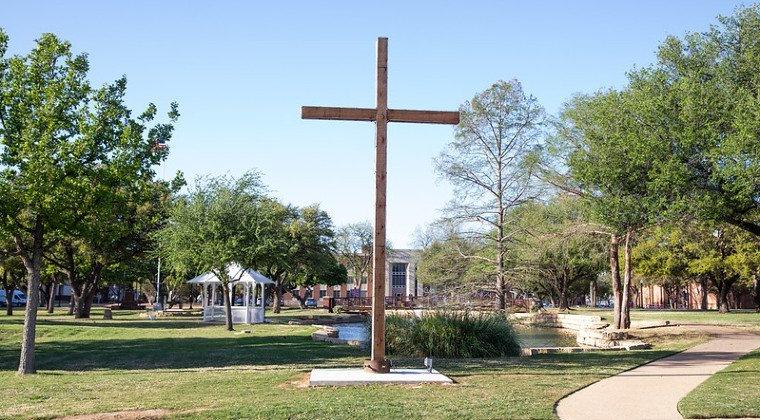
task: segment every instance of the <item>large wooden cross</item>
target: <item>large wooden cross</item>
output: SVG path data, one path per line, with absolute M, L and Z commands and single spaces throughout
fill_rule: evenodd
M 386 199 L 387 145 L 387 122 L 447 124 L 459 124 L 459 112 L 388 109 L 387 102 L 387 50 L 388 38 L 380 37 L 377 41 L 376 100 L 376 108 L 313 107 L 302 106 L 302 119 L 310 119 L 372 121 L 376 122 L 375 187 L 375 209 L 373 251 L 372 312 L 372 340 L 371 359 L 365 363 L 365 369 L 379 373 L 386 373 L 390 371 L 390 364 L 385 358 L 385 284 L 386 262 Z

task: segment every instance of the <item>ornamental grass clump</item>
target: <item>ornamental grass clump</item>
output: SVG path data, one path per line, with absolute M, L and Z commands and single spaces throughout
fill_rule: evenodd
M 436 311 L 419 317 L 412 315 L 391 315 L 386 318 L 386 347 L 389 354 L 408 356 L 429 356 L 447 358 L 466 358 L 516 356 L 520 354 L 520 347 L 516 334 L 505 315 L 501 314 L 473 314 L 465 312 Z

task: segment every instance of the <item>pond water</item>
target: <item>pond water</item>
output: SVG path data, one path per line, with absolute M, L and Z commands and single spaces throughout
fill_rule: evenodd
M 558 347 L 577 346 L 574 334 L 551 328 L 542 328 L 515 326 L 515 331 L 517 332 L 521 347 Z M 368 339 L 368 331 L 364 323 L 348 323 L 346 324 L 337 324 L 333 325 L 338 331 L 338 338 L 346 340 L 355 340 L 364 341 Z
M 516 326 L 515 331 L 517 332 L 521 347 L 526 348 L 549 347 L 564 347 L 577 346 L 576 338 L 575 334 L 566 332 L 562 330 L 554 328 L 541 328 Z
M 338 331 L 338 339 L 350 340 L 367 341 L 369 333 L 364 323 L 348 323 L 344 324 L 337 324 L 333 325 Z

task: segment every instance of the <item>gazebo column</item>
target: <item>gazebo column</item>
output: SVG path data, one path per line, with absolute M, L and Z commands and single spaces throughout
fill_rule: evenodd
M 263 323 L 265 318 L 264 319 L 265 307 L 265 286 L 267 286 L 263 283 L 261 283 L 261 292 L 260 317 L 259 321 Z
M 203 318 L 204 322 L 206 319 L 206 315 L 207 297 L 207 292 L 206 287 L 207 289 L 207 284 L 203 283 L 201 284 L 202 288 L 202 310 Z
M 211 320 L 213 321 L 215 318 L 215 311 L 216 297 L 217 299 L 216 292 L 216 283 L 212 283 L 211 286 Z
M 244 287 L 244 291 L 245 311 L 245 322 L 249 324 L 251 323 L 250 306 L 250 295 L 251 289 L 250 285 L 246 283 Z

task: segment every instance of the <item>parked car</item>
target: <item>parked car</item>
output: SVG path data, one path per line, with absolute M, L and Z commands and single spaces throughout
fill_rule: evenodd
M 13 293 L 11 304 L 17 307 L 25 306 L 27 302 L 27 297 L 22 291 L 18 290 L 14 290 Z M 0 306 L 5 307 L 7 303 L 5 290 L 0 290 Z
M 307 298 L 305 302 L 305 306 L 308 308 L 315 308 L 317 307 L 317 303 L 315 299 L 311 298 Z

